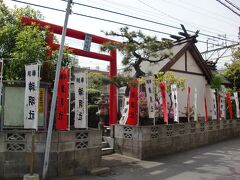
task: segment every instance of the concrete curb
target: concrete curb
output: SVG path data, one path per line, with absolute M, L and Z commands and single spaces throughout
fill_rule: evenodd
M 95 168 L 89 171 L 90 174 L 93 175 L 97 176 L 110 173 L 110 168 L 108 167 L 101 167 L 99 168 Z

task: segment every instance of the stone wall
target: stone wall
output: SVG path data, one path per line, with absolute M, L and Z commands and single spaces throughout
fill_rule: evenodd
M 164 155 L 182 151 L 209 144 L 215 143 L 222 140 L 235 137 L 240 136 L 240 120 L 233 120 L 232 122 L 225 120 L 224 121 L 194 122 L 187 123 L 181 124 L 150 126 L 131 126 L 115 125 L 114 129 L 115 145 L 114 143 L 115 152 L 122 154 L 140 159 L 148 159 L 162 155 Z
M 49 162 L 48 177 L 59 176 L 75 175 L 80 174 L 92 168 L 100 165 L 101 157 L 101 134 L 99 130 L 80 130 L 61 132 L 53 132 L 51 147 L 50 157 Z M 24 174 L 29 173 L 31 159 L 32 137 L 31 131 L 11 130 L 13 131 L 0 131 L 0 179 L 4 177 L 9 178 L 23 177 Z M 44 155 L 47 132 L 37 132 L 35 136 L 35 160 L 34 171 L 41 175 L 42 175 L 42 171 L 44 159 Z

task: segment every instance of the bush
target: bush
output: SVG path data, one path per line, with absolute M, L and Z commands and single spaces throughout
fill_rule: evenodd
M 96 89 L 88 89 L 88 104 L 92 105 L 96 105 L 96 103 L 99 99 L 101 94 L 101 91 Z
M 96 113 L 98 110 L 98 105 L 88 105 L 88 126 L 92 128 L 98 128 L 99 117 L 96 115 Z

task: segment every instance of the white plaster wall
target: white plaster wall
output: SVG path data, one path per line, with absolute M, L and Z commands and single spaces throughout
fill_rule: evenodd
M 189 51 L 187 51 L 187 71 L 192 72 L 198 73 L 202 73 L 201 69 L 199 67 L 196 62 L 195 62 L 193 57 Z
M 210 117 L 210 105 L 211 101 L 210 94 L 210 90 L 206 80 L 204 76 L 195 75 L 179 73 L 178 72 L 174 72 L 174 74 L 178 77 L 183 77 L 186 79 L 185 86 L 186 87 L 184 91 L 178 90 L 179 111 L 179 115 L 181 116 L 185 116 L 181 113 L 187 111 L 183 108 L 187 106 L 187 88 L 188 84 L 191 88 L 190 99 L 190 106 L 193 107 L 194 105 L 194 93 L 196 87 L 198 94 L 197 103 L 199 117 L 203 117 L 205 116 L 204 103 L 204 96 L 206 93 L 206 97 L 208 106 L 208 114 Z
M 173 69 L 185 71 L 185 54 L 183 54 L 179 59 L 170 69 Z

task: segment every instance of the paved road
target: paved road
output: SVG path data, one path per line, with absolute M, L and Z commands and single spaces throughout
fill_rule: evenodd
M 90 176 L 68 177 L 53 179 L 56 180 L 240 180 L 240 138 L 230 140 L 211 145 L 172 155 L 157 158 L 153 160 L 149 161 L 140 161 L 136 159 L 124 157 L 116 154 L 109 156 L 105 156 L 103 159 L 103 166 L 107 166 L 111 168 L 111 173 L 105 175 L 101 177 L 97 176 Z

